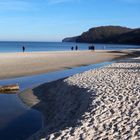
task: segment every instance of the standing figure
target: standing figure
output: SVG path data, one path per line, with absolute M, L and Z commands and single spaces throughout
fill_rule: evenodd
M 89 50 L 95 50 L 95 49 L 94 45 L 90 45 L 89 48 Z
M 77 44 L 75 49 L 78 50 L 78 47 Z
M 71 50 L 75 49 L 73 48 L 75 47 L 71 47 Z
M 25 47 L 23 45 L 22 49 L 24 53 L 25 51 Z

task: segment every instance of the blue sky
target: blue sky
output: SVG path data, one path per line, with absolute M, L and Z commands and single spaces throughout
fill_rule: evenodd
M 65 37 L 78 35 L 92 27 L 104 25 L 117 25 L 126 26 L 134 28 L 136 27 L 140 27 L 140 0 L 0 0 L 0 40 L 6 40 L 29 41 L 61 41 Z

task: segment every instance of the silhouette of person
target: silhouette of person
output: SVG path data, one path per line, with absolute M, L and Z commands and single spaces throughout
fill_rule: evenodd
M 25 47 L 23 45 L 22 49 L 24 53 L 25 51 Z
M 75 49 L 78 50 L 78 47 L 77 44 Z
M 71 50 L 75 49 L 73 48 L 75 47 L 71 47 Z
M 95 50 L 95 49 L 94 45 L 90 45 L 89 48 L 89 50 Z

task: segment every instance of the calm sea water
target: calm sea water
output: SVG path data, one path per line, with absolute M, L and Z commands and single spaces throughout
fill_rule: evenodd
M 0 52 L 21 52 L 22 50 L 22 46 L 25 46 L 26 47 L 26 51 L 28 52 L 37 51 L 60 51 L 71 50 L 72 45 L 74 48 L 77 45 L 80 51 L 81 50 L 88 50 L 88 46 L 91 44 L 83 43 L 79 43 L 63 42 L 65 43 L 59 42 L 0 42 Z M 95 48 L 95 49 L 99 50 L 104 49 L 109 50 L 113 50 L 130 49 L 135 49 L 140 48 L 140 45 L 120 45 L 104 44 L 94 44 Z

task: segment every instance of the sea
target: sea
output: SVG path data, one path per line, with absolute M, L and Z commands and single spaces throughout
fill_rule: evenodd
M 11 52 L 21 52 L 22 50 L 23 45 L 25 47 L 25 51 L 28 52 L 45 51 L 67 51 L 71 50 L 71 46 L 72 47 L 78 46 L 78 50 L 88 50 L 88 48 L 91 44 L 85 43 L 81 43 L 65 42 L 19 42 L 11 41 L 13 42 L 7 41 L 1 41 L 0 44 L 0 53 Z M 94 45 L 96 50 L 104 50 L 102 49 L 109 50 L 114 50 L 131 49 L 140 49 L 140 45 L 122 45 L 118 44 L 120 45 L 112 44 L 93 44 Z

